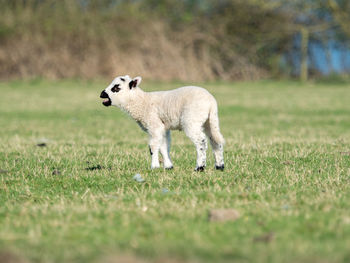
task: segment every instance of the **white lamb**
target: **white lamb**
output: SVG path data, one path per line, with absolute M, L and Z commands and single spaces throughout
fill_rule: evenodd
M 132 79 L 128 75 L 124 76 L 116 77 L 106 89 L 102 91 L 100 97 L 105 99 L 102 105 L 109 106 L 116 106 L 126 112 L 138 123 L 141 128 L 149 134 L 149 146 L 152 158 L 151 169 L 160 167 L 158 154 L 159 150 L 163 157 L 165 170 L 174 168 L 169 155 L 170 149 L 170 130 L 183 130 L 196 146 L 197 156 L 196 171 L 203 171 L 206 164 L 206 156 L 207 144 L 206 135 L 209 137 L 215 158 L 215 168 L 222 171 L 224 167 L 223 151 L 224 139 L 220 132 L 217 105 L 215 98 L 206 90 L 202 88 L 193 86 L 188 86 L 168 91 L 149 92 L 145 92 L 138 87 L 141 82 L 141 77 L 137 77 Z

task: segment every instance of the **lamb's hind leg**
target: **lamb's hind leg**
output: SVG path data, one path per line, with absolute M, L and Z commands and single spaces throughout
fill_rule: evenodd
M 171 131 L 167 130 L 163 137 L 162 146 L 161 144 L 160 151 L 163 157 L 164 163 L 164 168 L 167 169 L 172 169 L 173 167 L 173 165 L 170 158 L 170 145 L 171 141 L 170 132 Z
M 224 169 L 224 165 L 223 146 L 223 142 L 221 142 L 215 141 L 211 133 L 210 128 L 208 123 L 206 123 L 205 126 L 205 134 L 209 137 L 215 160 L 215 169 L 223 171 Z
M 196 167 L 195 171 L 204 171 L 204 170 L 206 163 L 206 158 L 207 142 L 205 134 L 202 127 L 195 128 L 194 129 L 195 125 L 191 126 L 191 129 L 186 129 L 185 132 L 186 134 L 196 146 L 197 156 Z

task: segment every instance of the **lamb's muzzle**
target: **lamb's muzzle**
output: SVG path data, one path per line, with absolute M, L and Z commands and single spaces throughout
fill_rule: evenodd
M 106 90 L 103 90 L 100 95 L 100 98 L 105 98 L 105 100 L 103 100 L 102 104 L 105 106 L 111 106 L 111 101 L 108 95 L 105 91 Z

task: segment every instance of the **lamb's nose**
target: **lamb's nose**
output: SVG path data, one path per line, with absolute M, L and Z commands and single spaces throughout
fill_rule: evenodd
M 100 95 L 100 98 L 109 98 L 107 93 L 103 90 Z

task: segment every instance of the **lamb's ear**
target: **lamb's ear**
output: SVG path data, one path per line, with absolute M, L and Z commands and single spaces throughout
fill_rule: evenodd
M 140 82 L 141 83 L 142 78 L 139 76 L 137 77 L 136 77 L 129 82 L 129 88 L 131 89 L 136 87 L 139 86 Z

